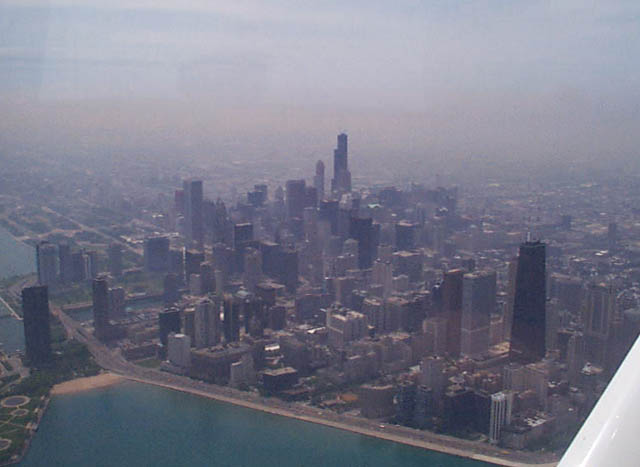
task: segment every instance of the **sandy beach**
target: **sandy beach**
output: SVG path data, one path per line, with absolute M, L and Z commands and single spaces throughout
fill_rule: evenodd
M 121 382 L 124 378 L 118 375 L 111 373 L 102 373 L 98 375 L 89 377 L 79 378 L 61 383 L 54 386 L 51 391 L 51 395 L 69 394 L 97 388 L 107 387 Z

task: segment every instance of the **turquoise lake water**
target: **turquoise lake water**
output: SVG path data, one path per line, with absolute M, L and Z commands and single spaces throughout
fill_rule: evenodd
M 35 272 L 35 252 L 34 248 L 16 240 L 8 231 L 0 227 L 0 279 L 17 275 L 23 275 Z
M 0 228 L 0 279 L 6 278 L 16 275 L 22 275 L 35 272 L 35 253 L 34 248 L 16 240 L 9 232 L 4 229 Z M 9 312 L 0 301 L 0 347 L 9 353 L 24 350 L 24 338 L 22 322 L 9 316 Z
M 20 465 L 27 467 L 36 466 L 237 466 L 317 467 L 324 466 L 402 466 L 481 467 L 487 464 L 393 443 L 314 424 L 263 413 L 171 390 L 132 382 L 125 382 L 111 387 L 53 397 L 27 455 Z

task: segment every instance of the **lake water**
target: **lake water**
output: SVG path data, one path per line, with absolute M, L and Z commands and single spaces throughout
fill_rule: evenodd
M 54 396 L 27 455 L 21 464 L 26 467 L 35 466 L 235 466 L 317 467 L 322 466 L 404 466 L 481 467 L 487 464 L 368 437 L 314 424 L 272 415 L 158 387 L 131 382 L 126 382 L 110 387 L 72 394 Z
M 23 275 L 36 272 L 35 261 L 35 249 L 27 244 L 17 241 L 7 230 L 0 227 L 0 279 L 18 275 Z
M 9 232 L 0 227 L 0 279 L 18 275 L 23 275 L 35 272 L 35 253 L 34 248 L 16 240 Z M 9 312 L 1 301 L 0 303 L 0 348 L 10 353 L 24 350 L 24 338 L 22 322 L 12 317 L 8 316 Z

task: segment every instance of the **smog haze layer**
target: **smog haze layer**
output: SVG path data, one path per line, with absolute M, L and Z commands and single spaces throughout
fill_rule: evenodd
M 269 2 L 147 1 L 4 0 L 0 5 L 0 96 L 3 112 L 0 129 L 4 157 L 17 157 L 26 153 L 96 159 L 111 157 L 193 160 L 204 162 L 269 158 L 275 162 L 292 161 L 302 166 L 331 154 L 331 135 L 345 129 L 351 136 L 354 167 L 368 167 L 373 160 L 381 170 L 392 158 L 394 169 L 414 174 L 416 169 L 454 171 L 471 163 L 481 166 L 519 167 L 521 163 L 541 167 L 601 166 L 637 169 L 640 117 L 640 6 L 635 2 L 491 2 L 433 1 Z

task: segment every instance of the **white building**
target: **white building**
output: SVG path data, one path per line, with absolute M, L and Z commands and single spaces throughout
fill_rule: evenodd
M 492 444 L 496 444 L 499 440 L 503 426 L 509 424 L 511 421 L 511 415 L 513 399 L 513 393 L 499 392 L 491 396 L 490 420 L 489 435 L 489 440 Z
M 168 359 L 171 364 L 181 368 L 188 368 L 191 364 L 191 341 L 190 337 L 184 334 L 180 334 L 170 333 L 168 337 Z

